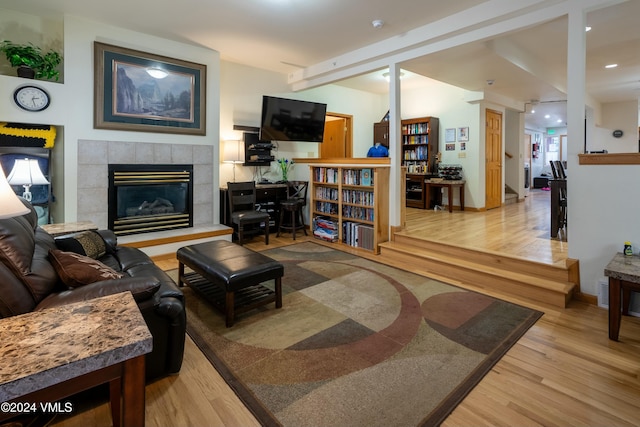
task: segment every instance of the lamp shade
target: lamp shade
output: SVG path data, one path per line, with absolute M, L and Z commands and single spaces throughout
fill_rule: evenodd
M 17 159 L 12 170 L 7 178 L 8 182 L 12 185 L 45 185 L 49 183 L 43 174 L 39 166 L 37 159 L 28 159 Z
M 225 140 L 223 146 L 223 154 L 222 161 L 228 163 L 244 163 L 245 160 L 244 143 L 243 141 L 235 140 Z
M 4 219 L 27 214 L 30 211 L 16 195 L 7 180 L 1 166 L 0 167 L 0 219 Z

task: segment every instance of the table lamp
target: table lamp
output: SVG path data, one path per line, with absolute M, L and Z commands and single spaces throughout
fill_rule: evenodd
M 22 196 L 25 200 L 30 201 L 33 199 L 30 190 L 31 185 L 47 185 L 49 183 L 43 174 L 39 166 L 37 159 L 26 159 L 17 159 L 12 170 L 6 180 L 12 185 L 22 185 L 25 191 Z
M 236 164 L 240 164 L 244 163 L 245 159 L 244 146 L 244 142 L 239 140 L 225 140 L 223 150 L 223 163 L 233 163 L 233 182 L 236 182 L 235 173 L 235 168 Z
M 30 211 L 16 195 L 7 180 L 1 166 L 0 167 L 0 219 L 4 219 L 27 214 Z

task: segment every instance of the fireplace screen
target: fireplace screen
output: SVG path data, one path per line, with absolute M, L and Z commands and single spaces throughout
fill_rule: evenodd
M 193 181 L 192 177 L 193 169 L 192 165 L 109 165 L 109 228 L 114 231 L 116 235 L 125 235 L 189 227 L 193 226 Z

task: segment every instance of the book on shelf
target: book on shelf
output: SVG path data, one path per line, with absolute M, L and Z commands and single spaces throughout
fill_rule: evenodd
M 346 244 L 354 247 L 372 250 L 374 249 L 374 237 L 373 226 L 354 222 L 347 221 L 343 223 L 343 242 Z
M 361 170 L 361 185 L 366 186 L 371 186 L 372 180 L 372 172 L 370 168 L 365 168 Z
M 332 242 L 336 242 L 338 239 L 338 227 L 337 223 L 327 218 L 319 217 L 314 217 L 312 227 L 313 225 L 313 233 L 314 237 L 327 241 Z

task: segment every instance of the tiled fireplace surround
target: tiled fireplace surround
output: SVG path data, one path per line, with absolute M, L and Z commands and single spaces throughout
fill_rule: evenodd
M 213 193 L 213 145 L 203 145 L 165 144 L 160 143 L 78 140 L 78 194 L 77 217 L 78 221 L 93 221 L 100 229 L 107 228 L 108 221 L 107 207 L 108 193 L 108 164 L 194 164 L 194 227 L 213 225 L 214 198 Z

